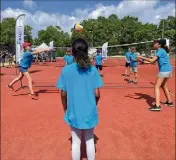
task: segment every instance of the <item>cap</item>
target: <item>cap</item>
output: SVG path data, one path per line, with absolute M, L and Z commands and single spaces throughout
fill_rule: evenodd
M 24 48 L 28 46 L 31 46 L 32 44 L 28 42 L 24 42 L 22 45 L 22 48 Z
M 154 40 L 154 43 L 159 43 L 161 45 L 166 45 L 166 39 L 160 39 L 158 40 Z

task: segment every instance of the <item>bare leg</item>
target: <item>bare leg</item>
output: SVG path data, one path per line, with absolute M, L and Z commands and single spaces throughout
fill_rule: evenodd
M 34 94 L 32 83 L 32 79 L 29 73 L 30 72 L 24 72 L 25 77 L 27 78 L 30 91 L 31 95 L 35 95 Z
M 138 73 L 136 71 L 134 74 L 135 81 L 137 84 L 138 79 L 137 81 L 138 75 Z
M 156 102 L 156 106 L 160 106 L 160 88 L 164 80 L 164 78 L 157 77 L 155 84 L 155 94 Z
M 133 81 L 132 80 L 132 73 L 133 75 L 132 71 L 130 71 L 129 82 Z
M 171 98 L 170 93 L 167 87 L 167 83 L 169 79 L 170 78 L 165 78 L 163 84 L 162 82 L 162 86 L 161 86 L 167 99 L 167 102 L 171 103 L 172 102 Z
M 24 73 L 20 72 L 18 77 L 13 80 L 9 85 L 10 86 L 12 86 L 17 82 L 22 79 L 24 75 L 22 74 Z
M 103 73 L 102 70 L 100 70 L 100 74 L 102 77 Z
M 128 72 L 128 68 L 126 66 L 125 72 L 125 76 L 127 76 Z

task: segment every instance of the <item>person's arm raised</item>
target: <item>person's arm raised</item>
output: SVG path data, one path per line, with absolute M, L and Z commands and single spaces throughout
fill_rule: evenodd
M 140 59 L 142 59 L 151 63 L 153 63 L 157 61 L 158 57 L 156 56 L 155 56 L 152 58 L 148 58 L 140 56 L 137 57 Z
M 48 52 L 52 49 L 49 48 L 45 48 L 47 49 L 38 49 L 32 52 L 32 54 L 38 54 L 44 52 Z

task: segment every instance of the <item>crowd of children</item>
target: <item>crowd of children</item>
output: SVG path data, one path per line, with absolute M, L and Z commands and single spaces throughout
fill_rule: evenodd
M 15 54 L 11 52 L 9 52 L 6 50 L 2 50 L 0 53 L 0 62 L 2 67 L 13 67 L 14 64 L 15 66 Z M 7 61 L 7 66 L 6 64 Z

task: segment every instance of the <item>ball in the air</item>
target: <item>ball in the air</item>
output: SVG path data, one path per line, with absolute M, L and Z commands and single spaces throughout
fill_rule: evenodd
M 81 32 L 83 30 L 83 26 L 78 23 L 77 22 L 74 26 L 74 30 L 78 32 Z

